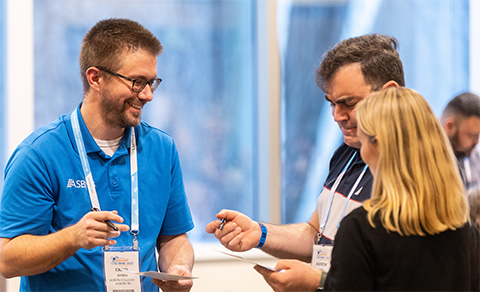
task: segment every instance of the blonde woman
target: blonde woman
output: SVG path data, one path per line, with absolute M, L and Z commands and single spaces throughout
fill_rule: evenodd
M 467 199 L 450 144 L 430 107 L 423 97 L 413 90 L 401 87 L 384 90 L 359 103 L 356 110 L 359 129 L 357 135 L 360 142 L 362 159 L 368 164 L 374 177 L 371 199 L 345 217 L 337 233 L 332 256 L 332 265 L 325 284 L 325 290 L 400 291 L 479 291 L 479 248 L 479 233 L 470 225 Z

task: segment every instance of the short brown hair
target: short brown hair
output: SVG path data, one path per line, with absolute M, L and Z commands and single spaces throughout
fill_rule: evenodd
M 122 65 L 121 55 L 127 52 L 132 52 L 140 50 L 146 51 L 154 56 L 158 56 L 163 50 L 161 43 L 152 33 L 143 26 L 133 20 L 117 18 L 112 18 L 97 22 L 87 33 L 83 39 L 81 49 L 79 60 L 80 66 L 80 72 L 83 84 L 84 93 L 89 92 L 89 85 L 85 73 L 87 69 L 93 66 L 99 66 L 107 68 L 113 71 L 118 70 Z
M 337 71 L 343 66 L 355 63 L 360 63 L 362 72 L 364 76 L 366 83 L 372 86 L 372 91 L 377 91 L 381 89 L 384 84 L 391 80 L 395 81 L 401 86 L 405 86 L 403 67 L 397 50 L 398 42 L 396 38 L 385 35 L 373 34 L 369 34 L 344 40 L 338 44 L 324 55 L 324 58 L 320 66 L 316 71 L 316 81 L 318 86 L 326 93 L 329 89 L 330 83 Z
M 449 117 L 454 117 L 454 119 L 475 117 L 480 118 L 480 97 L 473 93 L 469 92 L 465 92 L 451 99 L 444 110 L 442 114 L 442 119 L 445 119 Z

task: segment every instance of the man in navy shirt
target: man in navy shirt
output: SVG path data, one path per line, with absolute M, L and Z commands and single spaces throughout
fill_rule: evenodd
M 136 22 L 125 19 L 107 19 L 97 23 L 84 37 L 80 57 L 80 67 L 84 90 L 83 101 L 70 113 L 35 131 L 16 148 L 5 169 L 5 181 L 0 207 L 0 271 L 5 278 L 22 276 L 20 291 L 158 291 L 158 286 L 164 291 L 189 291 L 193 283 L 191 279 L 164 282 L 138 276 L 130 272 L 159 271 L 190 277 L 193 264 L 193 249 L 185 233 L 194 227 L 184 188 L 178 154 L 173 140 L 168 134 L 141 121 L 142 107 L 153 98 L 153 93 L 162 80 L 157 77 L 157 57 L 162 51 L 162 45 L 151 32 Z
M 392 86 L 404 86 L 403 66 L 397 51 L 397 39 L 383 35 L 371 34 L 344 40 L 328 51 L 316 73 L 318 86 L 325 92 L 325 98 L 331 105 L 333 118 L 343 132 L 344 142 L 335 152 L 330 162 L 329 174 L 324 184 L 323 190 L 319 196 L 317 207 L 307 223 L 280 225 L 257 223 L 241 213 L 230 210 L 223 210 L 217 215 L 217 219 L 226 219 L 223 228 L 219 229 L 220 221 L 216 220 L 208 224 L 205 230 L 209 233 L 214 233 L 216 237 L 224 246 L 233 251 L 245 251 L 256 247 L 267 253 L 285 260 L 279 260 L 274 269 L 283 273 L 274 272 L 257 266 L 255 268 L 275 291 L 315 291 L 327 275 L 320 269 L 323 262 L 317 262 L 313 256 L 314 247 L 320 244 L 332 245 L 338 225 L 342 218 L 352 210 L 362 205 L 362 202 L 369 198 L 373 179 L 369 169 L 362 160 L 359 152 L 360 144 L 357 138 L 357 124 L 355 114 L 355 105 L 373 92 Z M 306 264 L 312 261 L 312 265 Z

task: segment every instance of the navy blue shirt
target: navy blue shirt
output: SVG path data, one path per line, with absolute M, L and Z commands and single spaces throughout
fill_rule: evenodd
M 347 198 L 355 183 L 361 174 L 366 164 L 362 160 L 360 154 L 360 150 L 349 146 L 343 143 L 335 152 L 331 159 L 330 164 L 329 173 L 325 182 L 323 190 L 318 199 L 317 206 L 317 210 L 319 217 L 319 226 L 322 226 L 322 222 L 325 214 L 328 208 L 328 201 L 331 195 L 331 189 L 338 177 L 344 169 L 351 157 L 355 155 L 354 159 L 347 169 L 345 174 L 337 187 L 323 237 L 320 242 L 322 244 L 331 244 L 335 236 Z M 355 189 L 351 198 L 348 202 L 346 214 L 361 206 L 364 201 L 370 198 L 373 180 L 373 176 L 368 168 L 359 183 Z

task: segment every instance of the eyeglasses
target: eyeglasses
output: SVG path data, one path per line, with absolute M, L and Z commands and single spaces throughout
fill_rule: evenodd
M 94 67 L 96 68 L 107 73 L 117 76 L 126 80 L 132 82 L 132 91 L 137 93 L 141 92 L 145 88 L 147 84 L 151 86 L 150 87 L 151 92 L 154 92 L 162 81 L 163 80 L 159 78 L 155 78 L 151 80 L 147 81 L 146 78 L 142 77 L 138 77 L 137 79 L 132 79 L 117 73 L 111 71 L 103 67 Z

